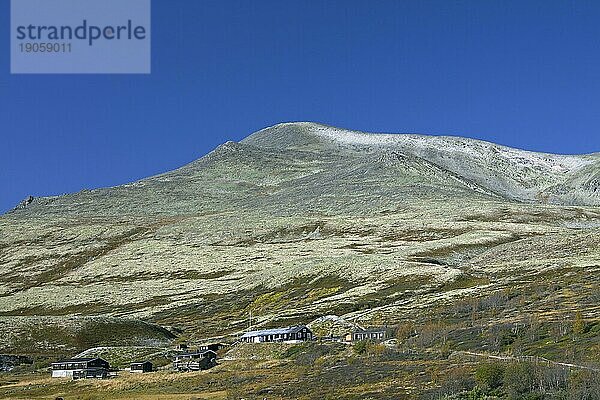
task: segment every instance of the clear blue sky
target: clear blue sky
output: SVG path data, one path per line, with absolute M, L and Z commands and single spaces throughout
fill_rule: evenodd
M 225 140 L 239 140 L 253 131 L 279 122 L 307 120 L 367 131 L 412 132 L 469 136 L 525 149 L 564 153 L 600 152 L 600 1 L 457 1 L 347 0 L 299 1 L 153 0 L 152 74 L 148 76 L 122 75 L 9 75 L 9 0 L 0 0 L 0 127 L 0 211 L 9 209 L 27 195 L 50 195 L 124 183 L 181 166 L 200 157 Z

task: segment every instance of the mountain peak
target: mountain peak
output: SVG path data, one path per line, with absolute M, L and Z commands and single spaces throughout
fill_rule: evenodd
M 331 127 L 312 122 L 289 122 L 274 125 L 263 129 L 249 136 L 241 141 L 241 143 L 266 148 L 291 149 L 309 149 L 322 146 L 322 139 L 316 134 L 318 131 Z
M 551 202 L 571 204 L 598 204 L 595 180 L 588 179 L 597 173 L 599 163 L 597 155 L 558 155 L 526 151 L 475 139 L 452 136 L 441 136 L 410 134 L 369 133 L 338 128 L 311 122 L 294 122 L 275 125 L 259 131 L 240 142 L 270 151 L 281 150 L 308 152 L 321 156 L 360 158 L 369 155 L 385 158 L 387 154 L 400 154 L 420 160 L 494 193 L 500 194 L 504 197 L 521 201 L 535 201 L 540 197 L 549 198 Z

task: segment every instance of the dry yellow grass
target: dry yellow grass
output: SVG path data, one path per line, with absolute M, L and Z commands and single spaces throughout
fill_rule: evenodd
M 158 395 L 129 395 L 115 397 L 115 399 L 124 400 L 164 400 L 218 400 L 227 398 L 227 394 L 224 390 L 219 392 L 204 393 L 186 394 L 180 394 Z
M 42 377 L 23 377 L 17 382 L 0 385 L 0 389 L 5 392 L 13 390 L 27 393 L 27 397 L 0 397 L 0 399 L 55 399 L 60 396 L 65 400 L 82 400 L 113 399 L 124 400 L 128 399 L 151 400 L 218 400 L 227 398 L 227 391 L 196 392 L 192 391 L 185 393 L 153 393 L 157 388 L 166 387 L 174 382 L 184 380 L 193 380 L 202 376 L 203 372 L 180 374 L 162 371 L 149 374 L 137 374 L 121 373 L 116 378 L 104 380 L 82 380 L 74 381 L 70 379 Z M 149 388 L 148 394 L 138 392 L 145 392 L 144 388 Z M 33 387 L 34 391 L 30 391 Z
M 110 399 L 121 400 L 221 400 L 227 398 L 227 393 L 223 391 L 219 392 L 188 394 L 177 394 L 161 395 L 157 394 L 149 395 L 135 394 L 119 396 L 121 395 L 111 395 Z M 55 400 L 57 396 L 55 395 L 50 395 L 48 396 L 36 397 L 36 399 L 48 399 Z M 72 399 L 76 398 L 66 395 L 62 397 L 66 400 Z M 17 398 L 16 400 L 32 400 L 28 397 L 26 398 Z M 95 399 L 97 397 L 88 397 L 91 399 Z M 9 398 L 0 398 L 4 400 Z M 15 398 L 10 399 L 15 400 Z

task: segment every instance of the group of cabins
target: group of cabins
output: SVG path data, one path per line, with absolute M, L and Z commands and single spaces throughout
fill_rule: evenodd
M 59 361 L 51 364 L 51 377 L 56 378 L 89 379 L 91 378 L 102 379 L 110 377 L 112 371 L 108 362 L 100 357 L 94 358 L 76 358 Z M 129 369 L 130 373 L 141 373 L 152 372 L 153 368 L 153 364 L 147 360 L 140 362 L 132 362 Z
M 51 377 L 56 378 L 88 379 L 92 378 L 103 379 L 110 377 L 113 371 L 107 361 L 98 357 L 96 358 L 76 358 L 59 361 L 51 364 Z M 200 350 L 195 352 L 180 354 L 175 356 L 173 360 L 173 368 L 177 371 L 198 371 L 207 369 L 216 365 L 217 352 L 210 350 L 201 351 Z M 153 364 L 149 361 L 143 361 L 139 362 L 132 362 L 127 370 L 131 373 L 148 373 L 154 370 Z
M 98 358 L 76 358 L 55 362 L 51 364 L 53 378 L 64 378 L 81 379 L 94 378 L 103 379 L 111 376 L 111 369 L 109 364 L 105 359 Z M 246 343 L 296 343 L 315 340 L 315 336 L 311 330 L 304 325 L 283 328 L 269 329 L 246 332 L 239 338 L 239 342 Z M 173 369 L 180 372 L 205 370 L 211 368 L 217 364 L 217 352 L 228 345 L 221 343 L 200 345 L 196 351 L 177 354 L 173 359 Z M 325 339 L 352 342 L 367 340 L 376 341 L 384 341 L 387 337 L 387 328 L 373 329 L 365 329 L 359 328 L 343 337 L 330 337 Z M 131 362 L 128 370 L 132 373 L 145 373 L 153 371 L 153 364 L 148 361 Z M 183 351 L 188 350 L 186 345 L 180 344 L 176 350 Z
M 304 325 L 290 327 L 260 330 L 247 332 L 240 337 L 240 342 L 251 343 L 281 342 L 288 343 L 293 343 L 314 340 L 315 336 L 311 330 Z M 372 328 L 370 329 L 358 328 L 342 337 L 332 336 L 323 339 L 328 340 L 332 340 L 344 342 L 354 342 L 367 340 L 379 342 L 387 339 L 389 335 L 386 327 L 380 328 Z

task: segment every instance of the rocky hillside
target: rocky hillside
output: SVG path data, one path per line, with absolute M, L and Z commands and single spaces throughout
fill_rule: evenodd
M 101 322 L 136 327 L 136 335 L 123 340 L 129 344 L 157 345 L 176 336 L 198 338 L 235 334 L 245 328 L 250 310 L 263 326 L 302 322 L 333 314 L 365 325 L 429 319 L 431 310 L 451 313 L 455 305 L 512 290 L 525 296 L 523 302 L 494 316 L 494 323 L 514 322 L 534 312 L 549 320 L 571 317 L 579 310 L 588 318 L 597 318 L 597 272 L 600 268 L 600 154 L 569 156 L 534 153 L 464 138 L 360 133 L 311 123 L 288 123 L 264 129 L 238 143 L 228 142 L 204 157 L 177 170 L 118 187 L 90 190 L 58 197 L 28 198 L 0 221 L 0 352 L 19 352 L 34 345 L 68 352 L 82 349 L 77 338 Z M 541 294 L 536 291 L 555 279 L 567 283 L 554 291 Z M 43 343 L 42 329 L 52 329 L 52 342 Z M 92 340 L 94 345 L 102 345 L 102 337 Z

